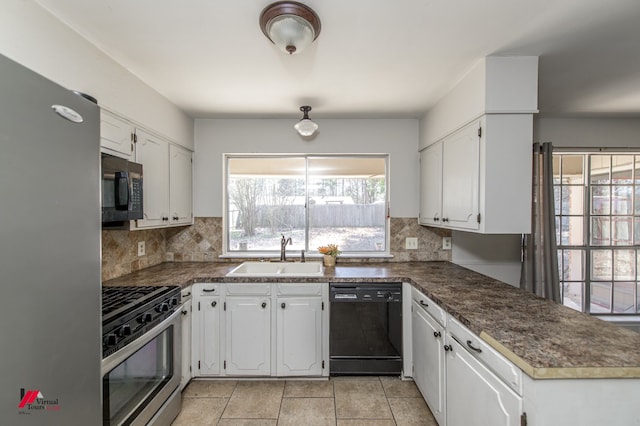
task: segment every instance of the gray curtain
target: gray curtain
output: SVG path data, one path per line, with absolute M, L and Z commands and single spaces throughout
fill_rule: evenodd
M 561 299 L 558 272 L 557 244 L 556 240 L 553 184 L 553 170 L 552 143 L 534 143 L 533 150 L 532 220 L 531 234 L 523 235 L 523 257 L 520 287 L 539 296 L 560 303 Z

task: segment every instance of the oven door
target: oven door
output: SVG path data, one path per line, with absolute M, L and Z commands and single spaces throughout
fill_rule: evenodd
M 173 314 L 141 337 L 102 361 L 103 403 L 103 425 L 145 425 L 166 405 L 171 404 L 172 409 L 163 415 L 168 425 L 180 410 L 180 396 L 178 391 L 181 375 L 181 310 L 176 310 Z

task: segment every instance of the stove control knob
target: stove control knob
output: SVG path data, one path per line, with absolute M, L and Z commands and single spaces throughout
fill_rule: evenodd
M 171 298 L 170 303 L 173 306 L 177 306 L 178 304 L 178 300 L 175 296 L 174 298 Z
M 131 328 L 129 324 L 124 324 L 120 330 L 121 332 L 121 336 L 130 336 L 132 333 Z
M 143 315 L 143 319 L 145 323 L 151 322 L 152 320 L 152 314 L 150 313 L 146 313 Z
M 385 292 L 384 297 L 386 300 L 390 300 L 392 299 L 392 295 L 391 292 Z
M 160 306 L 160 311 L 163 312 L 168 312 L 169 310 L 169 304 L 167 303 L 162 303 Z
M 111 346 L 115 346 L 117 342 L 117 337 L 115 334 L 111 333 L 106 336 L 106 346 L 111 347 Z

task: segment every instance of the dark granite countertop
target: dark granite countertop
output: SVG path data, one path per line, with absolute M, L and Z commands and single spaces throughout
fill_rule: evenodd
M 205 282 L 378 282 L 400 281 L 408 282 L 428 296 L 472 331 L 534 378 L 640 378 L 640 334 L 542 299 L 501 282 L 448 262 L 368 263 L 346 263 L 325 269 L 323 277 L 253 278 L 225 276 L 238 264 L 232 263 L 190 263 L 165 263 L 105 282 L 103 286 L 140 285 L 178 285 L 185 287 L 194 283 Z

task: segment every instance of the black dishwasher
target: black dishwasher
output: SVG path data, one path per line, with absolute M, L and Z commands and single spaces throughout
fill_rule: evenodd
M 400 375 L 402 370 L 402 283 L 330 283 L 330 375 Z

